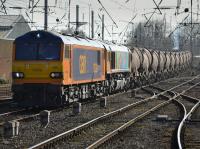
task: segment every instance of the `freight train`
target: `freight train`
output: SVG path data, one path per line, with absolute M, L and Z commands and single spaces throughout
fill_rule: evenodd
M 74 36 L 64 35 L 48 31 L 43 31 L 39 30 L 29 32 L 15 39 L 14 44 L 13 53 L 12 74 L 13 80 L 12 84 L 13 98 L 19 102 L 22 106 L 32 106 L 36 105 L 41 106 L 50 106 L 61 105 L 79 100 L 108 95 L 116 92 L 125 91 L 138 85 L 164 78 L 166 76 L 171 75 L 184 69 L 190 65 L 191 57 L 191 53 L 187 51 L 176 52 L 158 51 L 142 48 L 135 48 L 129 49 L 128 47 L 91 39 Z

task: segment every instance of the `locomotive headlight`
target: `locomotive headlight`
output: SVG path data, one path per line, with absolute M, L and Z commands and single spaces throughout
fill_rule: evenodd
M 12 75 L 14 79 L 17 79 L 24 78 L 24 73 L 20 72 L 13 72 Z
M 56 79 L 58 78 L 62 78 L 63 76 L 62 72 L 51 72 L 50 75 L 51 78 Z

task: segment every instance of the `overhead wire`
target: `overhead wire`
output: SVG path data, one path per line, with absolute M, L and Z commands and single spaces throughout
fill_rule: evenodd
M 118 28 L 118 25 L 117 24 L 107 10 L 101 2 L 102 1 L 98 0 L 98 2 L 102 7 L 110 18 L 117 28 Z
M 147 25 L 155 13 L 156 12 L 156 8 L 153 13 L 151 15 L 147 21 L 144 26 L 148 26 Z M 161 1 L 157 4 L 158 8 L 160 5 L 163 1 L 164 0 L 159 0 Z
M 120 37 L 123 32 L 125 33 L 127 30 L 130 23 L 136 18 L 137 14 L 136 13 L 133 17 L 132 19 L 131 17 L 131 19 L 124 28 L 119 34 Z M 123 37 L 122 35 L 120 42 L 121 40 L 122 42 Z

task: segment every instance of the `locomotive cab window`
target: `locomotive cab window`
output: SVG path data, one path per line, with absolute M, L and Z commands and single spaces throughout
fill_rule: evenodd
M 38 59 L 41 60 L 59 60 L 60 58 L 60 50 L 61 52 L 60 48 L 61 49 L 59 45 L 57 44 L 51 43 L 47 43 L 49 44 L 39 44 L 38 47 Z
M 15 57 L 16 60 L 33 60 L 37 59 L 37 44 L 33 43 L 23 43 L 19 44 L 16 44 Z
M 60 58 L 61 47 L 60 44 L 50 43 L 25 43 L 23 44 L 18 44 L 16 45 L 15 54 L 15 59 L 18 60 L 59 60 Z

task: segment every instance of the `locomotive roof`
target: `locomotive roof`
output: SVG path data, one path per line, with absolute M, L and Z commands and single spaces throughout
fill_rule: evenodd
M 99 44 L 101 44 L 107 49 L 105 50 L 111 51 L 115 51 L 126 52 L 130 52 L 130 49 L 125 46 L 121 45 L 119 45 L 111 43 L 106 43 L 103 41 L 97 41 L 101 43 Z
M 97 40 L 88 39 L 74 36 L 64 35 L 54 32 L 49 32 L 55 35 L 60 37 L 62 40 L 64 44 L 69 44 L 73 45 L 73 44 L 77 45 L 88 46 L 99 48 L 104 48 L 103 44 L 99 41 Z
M 66 36 L 56 33 L 54 33 L 61 37 L 64 43 L 67 44 L 74 44 L 86 46 L 90 46 L 100 48 L 106 48 L 107 50 L 114 51 L 121 51 L 126 52 L 130 50 L 126 47 L 121 45 L 117 45 L 112 43 L 106 43 L 102 41 L 89 39 L 79 38 L 81 37 Z
M 38 30 L 36 31 L 32 31 L 25 34 L 15 39 L 15 42 L 22 43 L 26 41 L 37 42 L 41 41 L 44 42 L 50 42 L 51 40 L 55 42 L 59 43 L 63 42 L 65 44 L 69 44 L 74 45 L 72 44 L 78 45 L 94 47 L 99 48 L 106 48 L 106 50 L 113 51 L 118 51 L 129 52 L 130 50 L 126 47 L 121 45 L 117 45 L 112 43 L 106 43 L 103 41 L 95 40 L 84 38 L 82 38 L 74 36 L 66 36 L 55 32 L 49 31 Z M 41 37 L 46 36 L 43 38 Z

